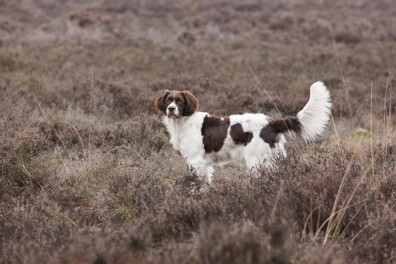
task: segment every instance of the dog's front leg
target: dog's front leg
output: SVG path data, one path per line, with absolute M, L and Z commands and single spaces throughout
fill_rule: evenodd
M 197 171 L 194 166 L 187 162 L 188 171 L 191 176 L 195 176 L 199 175 L 197 173 Z
M 199 176 L 199 178 L 205 182 L 207 182 L 210 184 L 212 180 L 212 176 L 214 171 L 213 167 L 209 165 L 204 162 L 197 160 L 199 161 L 188 161 L 187 164 L 189 171 L 191 174 Z
M 214 170 L 212 166 L 202 166 L 197 169 L 198 176 L 200 176 L 204 181 L 209 183 L 210 185 L 212 181 L 212 175 L 213 177 Z

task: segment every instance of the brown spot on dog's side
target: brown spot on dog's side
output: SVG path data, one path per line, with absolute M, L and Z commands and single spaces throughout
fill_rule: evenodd
M 277 143 L 279 139 L 278 138 L 278 134 L 276 133 L 274 128 L 269 124 L 260 130 L 260 139 L 261 137 L 264 141 L 265 142 L 269 144 L 271 148 L 273 148 L 275 147 L 275 143 Z
M 226 139 L 228 129 L 230 125 L 230 121 L 229 117 L 225 117 L 221 118 L 216 116 L 210 116 L 206 115 L 204 121 L 202 125 L 201 132 L 203 136 L 203 141 L 205 152 L 206 153 L 214 152 L 218 152 L 222 147 L 224 143 L 225 137 Z
M 298 117 L 288 117 L 290 118 L 278 119 L 269 119 L 269 121 L 268 125 L 261 129 L 260 134 L 260 136 L 264 141 L 265 142 L 269 144 L 271 148 L 275 148 L 275 143 L 278 143 L 279 139 L 278 134 L 280 133 L 284 133 L 289 131 L 293 132 L 298 136 L 302 135 L 301 134 L 301 124 L 297 118 Z
M 239 123 L 232 125 L 230 131 L 230 135 L 233 140 L 234 143 L 237 144 L 244 144 L 245 146 L 252 140 L 253 136 L 254 135 L 250 132 L 244 132 L 242 125 Z

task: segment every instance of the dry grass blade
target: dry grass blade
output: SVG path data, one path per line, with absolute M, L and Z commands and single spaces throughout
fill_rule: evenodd
M 51 128 L 54 132 L 56 136 L 61 143 L 64 150 L 68 157 L 70 157 L 70 156 L 63 141 L 60 137 L 58 133 L 51 123 L 47 117 L 40 104 L 35 94 L 34 95 L 35 100 L 42 114 L 50 126 Z
M 361 184 L 369 171 L 370 171 L 370 167 L 368 167 L 362 175 L 359 181 L 357 186 L 354 189 L 354 190 L 349 199 L 347 205 L 349 205 L 356 192 L 358 188 Z M 372 188 L 371 192 L 367 193 L 366 199 L 364 200 L 367 200 L 378 192 L 378 187 L 380 184 L 380 182 L 376 182 L 374 186 L 372 186 Z M 357 215 L 361 210 L 364 206 L 364 204 L 362 204 L 350 221 L 346 226 L 340 236 L 347 231 L 348 227 L 350 226 Z M 378 153 L 377 157 L 379 155 Z
M 337 145 L 340 153 L 342 154 L 345 161 L 347 160 L 346 154 L 344 148 L 343 148 L 341 139 L 339 135 L 338 130 L 337 128 L 332 114 L 330 114 L 331 119 L 333 126 L 334 131 L 336 135 L 337 141 Z
M 281 117 L 282 118 L 284 118 L 283 114 L 281 113 L 279 109 L 275 103 L 274 99 L 273 98 L 267 90 L 262 84 L 259 80 L 258 78 L 251 68 L 249 66 L 249 70 L 252 75 L 260 87 L 262 89 L 263 89 L 266 94 L 270 100 L 272 105 L 273 105 Z
M 338 203 L 339 200 L 342 192 L 345 185 L 347 176 L 348 174 L 354 158 L 357 152 L 358 147 L 361 143 L 363 136 L 361 136 L 353 154 L 349 162 L 342 179 L 334 202 L 333 205 L 331 213 L 329 217 L 328 225 L 326 229 L 325 236 L 323 243 L 324 246 L 327 242 L 332 231 L 332 225 Z
M 372 176 L 374 179 L 374 158 L 373 141 L 373 84 L 371 80 L 371 85 L 370 110 L 370 143 L 371 161 L 371 166 Z
M 360 179 L 358 183 L 355 187 L 353 191 L 348 198 L 342 208 L 350 208 L 350 205 L 356 193 L 363 181 L 367 174 L 371 169 L 371 165 L 370 168 L 369 166 L 363 174 L 362 172 Z M 331 232 L 333 236 L 337 234 L 338 234 L 339 231 L 341 226 L 342 221 L 346 213 L 346 210 L 343 210 L 341 213 L 336 215 L 336 218 L 333 224 L 333 226 L 330 227 Z M 362 203 L 368 199 L 370 198 L 367 198 L 357 203 Z M 368 197 L 370 197 L 370 194 L 368 194 Z M 333 229 L 334 223 L 335 225 L 335 227 Z M 345 232 L 346 230 L 347 226 L 344 230 Z M 359 208 L 358 212 L 360 210 Z
M 392 86 L 389 92 L 389 110 L 388 119 L 386 123 L 385 121 L 386 131 L 385 141 L 384 154 L 384 166 L 386 163 L 388 150 L 388 146 L 390 141 L 391 125 L 392 120 L 391 116 L 392 110 Z M 388 86 L 388 82 L 387 80 L 386 90 L 387 92 Z M 385 115 L 386 113 L 386 107 L 385 108 Z M 389 79 L 389 74 L 388 76 L 388 81 Z M 385 106 L 386 106 L 386 102 L 385 101 Z
M 385 142 L 383 152 L 384 157 L 384 161 L 386 162 L 387 154 L 388 138 L 387 121 L 387 116 L 388 118 L 387 111 L 387 95 L 389 82 L 390 76 L 390 72 L 388 72 L 388 75 L 385 88 L 384 103 L 384 126 L 386 127 Z
M 386 82 L 385 90 L 384 101 L 384 124 L 386 127 L 387 121 L 387 95 L 389 82 L 390 76 L 390 72 L 388 72 L 388 76 Z
M 376 222 L 380 221 L 381 220 L 383 219 L 376 219 L 370 222 L 361 229 L 357 234 L 352 237 L 351 242 L 355 242 L 353 241 L 364 231 L 370 226 Z
M 326 232 L 329 227 L 331 230 L 334 230 L 334 225 L 335 219 L 334 221 L 330 228 L 329 226 L 329 221 L 335 218 L 340 213 L 345 212 L 349 209 L 355 206 L 363 203 L 369 199 L 367 198 L 358 202 L 351 204 L 347 206 L 345 204 L 338 210 L 333 213 L 320 225 L 318 224 L 316 229 L 315 238 L 318 238 L 320 233 L 327 224 Z M 324 246 L 325 246 L 325 244 L 321 244 Z
M 338 51 L 334 37 L 334 34 L 332 34 L 333 44 L 337 58 L 338 62 L 339 68 L 343 82 L 344 86 L 345 93 L 347 101 L 350 114 L 350 117 L 353 125 L 354 121 L 354 119 L 353 117 L 351 104 L 349 98 L 349 94 L 347 88 L 347 87 L 344 75 L 341 65 L 340 57 L 339 56 Z
M 317 212 L 320 213 L 320 211 L 318 207 L 317 207 L 312 210 L 312 208 L 304 223 L 304 225 L 302 231 L 301 239 L 300 240 L 301 242 L 304 241 L 307 227 L 308 225 L 309 220 L 313 221 L 312 220 L 312 216 L 315 211 L 319 211 Z M 313 228 L 310 229 L 313 230 Z
M 281 197 L 282 192 L 283 194 L 283 182 L 282 182 L 280 187 L 277 193 L 274 205 L 271 211 L 270 220 L 270 222 L 273 222 L 274 220 L 275 213 L 280 199 Z
M 87 161 L 87 157 L 83 141 L 80 134 L 77 129 L 73 125 L 66 121 L 65 123 L 72 127 L 73 129 L 76 133 L 79 139 L 82 149 L 85 161 L 86 159 Z
M 91 80 L 90 84 L 89 101 L 89 122 L 88 141 L 88 175 L 90 174 L 91 164 L 91 135 L 92 117 L 92 94 L 94 82 L 94 65 L 92 65 L 91 70 Z

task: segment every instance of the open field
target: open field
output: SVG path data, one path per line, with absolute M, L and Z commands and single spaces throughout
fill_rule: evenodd
M 396 6 L 392 0 L 323 1 L 319 4 L 309 1 L 127 1 L 59 1 L 0 1 L 0 263 L 336 263 L 396 263 Z M 331 93 L 333 119 L 319 141 L 308 146 L 289 138 L 288 159 L 278 161 L 279 168 L 271 172 L 263 171 L 261 177 L 253 178 L 242 168 L 232 166 L 217 169 L 211 186 L 207 191 L 191 190 L 191 182 L 198 181 L 190 176 L 184 161 L 168 142 L 169 138 L 153 103 L 163 89 L 188 89 L 200 100 L 200 110 L 220 115 L 250 112 L 260 112 L 279 118 L 275 105 L 283 115 L 295 115 L 305 104 L 309 96 L 309 85 L 318 80 L 324 81 Z

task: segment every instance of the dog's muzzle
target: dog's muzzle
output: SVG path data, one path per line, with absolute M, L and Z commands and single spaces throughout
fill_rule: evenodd
M 177 106 L 173 103 L 171 103 L 168 107 L 166 112 L 167 114 L 167 116 L 173 116 L 178 117 L 179 113 Z

